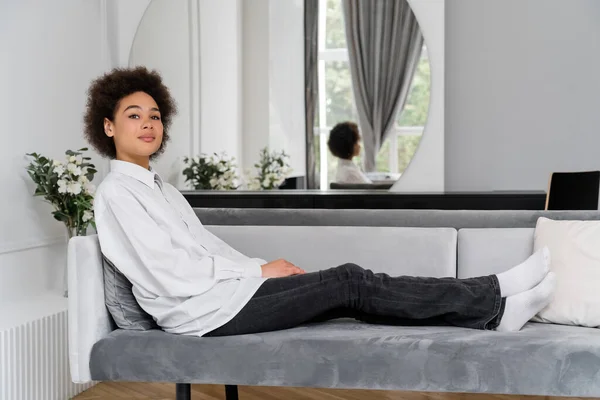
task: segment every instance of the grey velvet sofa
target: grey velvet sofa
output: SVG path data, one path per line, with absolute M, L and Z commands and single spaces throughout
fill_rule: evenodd
M 432 327 L 372 325 L 345 319 L 309 324 L 283 331 L 227 337 L 203 338 L 172 335 L 159 330 L 127 331 L 116 329 L 105 307 L 100 252 L 96 236 L 73 238 L 69 244 L 69 344 L 71 373 L 74 382 L 117 381 L 176 382 L 178 400 L 190 399 L 190 383 L 225 384 L 227 399 L 237 399 L 237 385 L 384 389 L 388 390 L 600 397 L 600 330 L 529 322 L 520 332 L 505 333 L 440 326 Z M 292 210 L 270 209 L 195 209 L 206 227 L 245 254 L 266 259 L 285 258 L 310 271 L 350 262 L 381 272 L 397 275 L 448 276 L 466 277 L 498 273 L 523 260 L 532 252 L 535 222 L 541 216 L 557 219 L 599 220 L 600 211 L 480 211 L 402 210 Z

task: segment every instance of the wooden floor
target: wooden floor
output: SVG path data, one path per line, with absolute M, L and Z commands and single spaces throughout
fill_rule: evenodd
M 320 389 L 302 388 L 254 387 L 240 386 L 239 391 L 240 400 L 379 400 L 520 400 L 587 400 L 587 398 L 536 396 L 519 396 L 468 394 L 452 394 L 365 390 Z M 143 383 L 115 383 L 103 382 L 75 397 L 76 400 L 108 400 L 131 399 L 145 399 L 160 400 L 175 399 L 175 384 Z M 224 386 L 210 385 L 192 385 L 192 400 L 225 400 Z

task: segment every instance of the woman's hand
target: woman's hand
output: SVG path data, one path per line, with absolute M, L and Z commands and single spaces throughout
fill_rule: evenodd
M 262 277 L 273 278 L 280 277 L 284 277 L 294 275 L 307 273 L 304 270 L 283 259 L 279 259 L 268 263 L 261 266 L 262 270 Z

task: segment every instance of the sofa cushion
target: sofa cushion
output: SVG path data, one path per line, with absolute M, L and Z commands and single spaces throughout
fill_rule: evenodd
M 207 226 L 207 228 L 237 250 L 251 257 L 255 257 L 270 261 L 283 258 L 310 272 L 337 266 L 346 263 L 354 263 L 377 272 L 383 272 L 393 275 L 430 276 L 438 277 L 449 276 L 454 277 L 456 272 L 456 229 L 450 228 L 357 227 L 308 226 Z
M 596 329 L 535 323 L 528 323 L 520 332 L 506 333 L 451 327 L 404 327 L 368 324 L 345 319 L 309 324 L 287 330 L 256 334 L 222 337 L 198 337 L 169 334 L 162 331 L 115 331 L 94 345 L 90 366 L 93 380 L 184 382 L 195 383 L 383 389 L 446 392 L 469 392 L 546 395 L 553 396 L 600 396 L 600 335 Z
M 458 230 L 458 244 L 457 277 L 466 278 L 483 275 L 497 274 L 505 271 L 527 259 L 533 252 L 533 242 L 534 228 L 504 228 L 470 229 Z
M 110 260 L 103 256 L 103 269 L 106 306 L 110 313 L 116 325 L 122 329 L 141 330 L 160 329 L 153 318 L 141 308 L 132 292 L 132 284 L 114 265 Z
M 547 245 L 551 255 L 550 270 L 556 274 L 557 280 L 557 286 L 551 303 L 536 316 L 536 320 L 553 323 L 591 327 L 600 327 L 600 297 L 598 293 L 600 285 L 600 221 L 554 221 L 547 218 L 539 218 L 536 228 L 534 240 L 534 249 L 539 249 Z

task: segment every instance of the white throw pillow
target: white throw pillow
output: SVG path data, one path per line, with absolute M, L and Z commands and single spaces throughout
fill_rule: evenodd
M 600 327 L 600 221 L 552 220 L 541 216 L 537 222 L 534 237 L 534 251 L 548 245 L 551 257 L 550 270 L 556 272 L 557 282 L 556 291 L 550 304 L 535 317 L 533 321 L 590 327 Z

